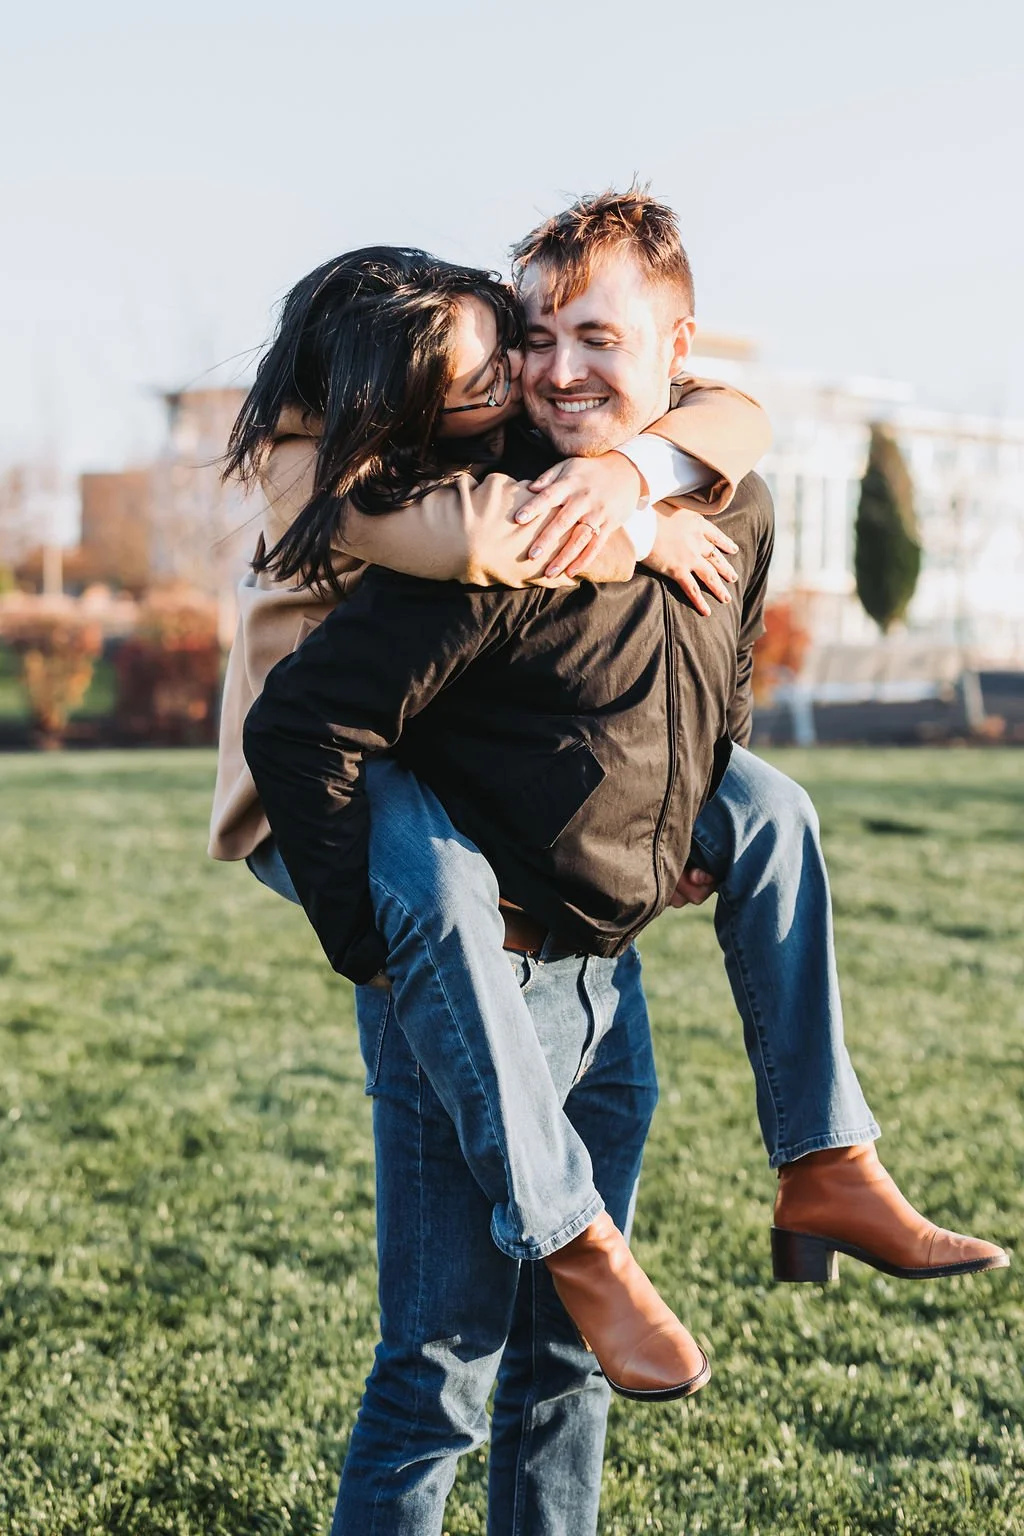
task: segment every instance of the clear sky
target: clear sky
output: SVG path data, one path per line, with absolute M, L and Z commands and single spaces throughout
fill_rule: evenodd
M 769 361 L 832 375 L 873 374 L 912 381 L 920 402 L 1024 416 L 1024 7 L 1019 0 L 711 0 L 701 3 L 454 0 L 307 0 L 293 7 L 261 0 L 177 0 L 174 5 L 59 0 L 17 10 L 5 26 L 0 122 L 2 369 L 0 380 L 0 456 L 5 462 L 52 450 L 69 469 L 119 466 L 150 451 L 161 429 L 153 392 L 195 380 L 224 358 L 243 379 L 289 283 L 326 256 L 373 240 L 421 244 L 454 258 L 500 266 L 510 241 L 576 193 L 641 177 L 678 210 L 696 274 L 700 323 L 754 338 Z

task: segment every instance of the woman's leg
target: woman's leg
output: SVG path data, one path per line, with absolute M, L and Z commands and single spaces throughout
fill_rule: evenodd
M 370 886 L 378 929 L 386 943 L 396 1019 L 435 1092 L 453 1120 L 466 1161 L 493 1207 L 491 1229 L 495 1244 L 510 1257 L 535 1260 L 558 1250 L 589 1225 L 604 1206 L 595 1188 L 589 1152 L 563 1112 L 534 1023 L 505 952 L 496 878 L 480 850 L 455 830 L 441 804 L 424 784 L 389 758 L 368 764 L 367 785 L 371 808 Z
M 454 1123 L 466 1161 L 492 1207 L 491 1232 L 496 1245 L 512 1258 L 539 1259 L 559 1249 L 586 1228 L 604 1206 L 595 1188 L 588 1151 L 563 1112 L 532 1019 L 502 945 L 504 932 L 494 872 L 478 849 L 456 831 L 439 801 L 418 779 L 388 758 L 367 764 L 367 789 L 371 807 L 370 881 L 377 926 L 388 947 L 388 971 L 397 1022 L 433 1088 Z M 278 894 L 296 901 L 290 878 L 271 839 L 246 860 L 252 872 Z

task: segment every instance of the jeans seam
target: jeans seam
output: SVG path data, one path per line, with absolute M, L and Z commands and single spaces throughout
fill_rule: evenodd
M 741 944 L 735 935 L 730 935 L 729 944 L 736 961 L 738 973 L 758 1044 L 758 1049 L 764 1072 L 764 1079 L 770 1093 L 775 1122 L 775 1140 L 777 1144 L 784 1140 L 786 1128 L 785 1116 L 780 1105 L 771 1057 L 766 1047 L 766 1034 L 761 1013 L 756 998 L 748 968 L 745 961 Z M 734 909 L 728 899 L 720 891 L 718 898 L 731 913 Z
M 413 1338 L 419 1342 L 422 1330 L 423 1302 L 423 1232 L 425 1224 L 423 1209 L 424 1192 L 423 1169 L 423 1142 L 424 1128 L 423 1105 L 423 1073 L 417 1068 L 418 1177 L 417 1182 L 418 1196 L 417 1213 L 418 1219 L 416 1277 L 416 1299 Z M 418 1422 L 422 1392 L 421 1369 L 423 1352 L 417 1347 L 413 1361 L 412 1409 L 400 1450 L 395 1459 L 396 1467 L 401 1465 L 412 1440 L 413 1426 Z M 377 1529 L 380 1502 L 386 1491 L 385 1482 L 381 1478 L 374 1499 L 369 1536 L 373 1536 Z
M 411 924 L 431 962 L 431 967 L 446 1008 L 452 1021 L 486 1108 L 494 1145 L 499 1148 L 503 1165 L 507 1168 L 508 1148 L 504 1137 L 500 1133 L 500 1122 L 496 1123 L 492 1103 L 468 1047 L 458 1019 L 458 1014 L 448 993 L 428 935 L 401 896 L 394 892 L 377 876 L 372 876 L 370 883 L 376 886 L 399 907 Z M 510 1218 L 517 1231 L 522 1228 L 522 1217 L 514 1200 L 506 1172 L 505 1183 Z
M 512 1536 L 522 1531 L 522 1520 L 525 1516 L 522 1486 L 525 1470 L 524 1465 L 531 1443 L 537 1376 L 537 1328 L 536 1305 L 536 1280 L 532 1271 L 527 1275 L 530 1299 L 530 1349 L 531 1371 L 530 1385 L 524 1396 L 520 1421 L 520 1452 L 517 1458 L 511 1529 Z M 523 1283 L 523 1274 L 521 1270 L 519 1283 Z

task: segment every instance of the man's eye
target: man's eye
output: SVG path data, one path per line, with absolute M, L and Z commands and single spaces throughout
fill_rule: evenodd
M 554 345 L 551 340 L 540 338 L 528 338 L 526 345 L 528 351 L 534 352 L 548 350 Z
M 585 344 L 592 349 L 606 349 L 614 346 L 614 341 L 610 338 L 590 338 Z

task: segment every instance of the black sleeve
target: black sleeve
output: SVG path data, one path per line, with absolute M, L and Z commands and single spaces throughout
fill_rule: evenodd
M 744 591 L 742 620 L 737 643 L 737 677 L 736 686 L 727 714 L 730 739 L 742 746 L 747 746 L 751 737 L 753 708 L 752 678 L 754 661 L 753 652 L 755 641 L 764 631 L 764 612 L 767 581 L 774 545 L 774 508 L 768 488 L 759 477 L 753 475 L 752 480 L 758 511 L 755 560 L 750 580 Z
M 507 594 L 463 589 L 455 584 L 418 580 L 374 569 L 299 647 L 272 670 L 243 727 L 243 749 L 285 866 L 332 967 L 357 983 L 367 981 L 385 965 L 386 949 L 375 929 L 368 884 L 369 816 L 365 787 L 365 756 L 388 749 L 400 739 L 405 719 L 417 713 L 484 648 L 494 643 Z

